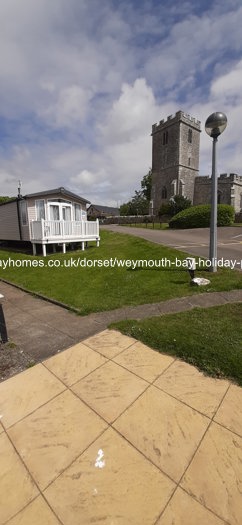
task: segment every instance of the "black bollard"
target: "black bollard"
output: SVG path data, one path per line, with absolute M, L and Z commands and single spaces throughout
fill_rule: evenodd
M 2 343 L 6 343 L 8 340 L 7 330 L 6 327 L 5 318 L 4 316 L 2 304 L 0 304 L 0 332 Z

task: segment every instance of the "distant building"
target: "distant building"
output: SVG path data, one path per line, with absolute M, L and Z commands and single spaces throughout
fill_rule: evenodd
M 89 217 L 101 219 L 103 218 L 107 218 L 120 216 L 120 212 L 118 208 L 111 207 L 99 205 L 91 204 L 88 209 L 87 212 L 87 216 Z
M 161 205 L 167 202 L 175 195 L 182 195 L 190 199 L 194 205 L 201 204 L 210 203 L 211 199 L 211 177 L 207 176 L 199 176 L 199 159 L 201 123 L 195 118 L 180 111 L 173 116 L 168 116 L 166 121 L 163 120 L 152 126 L 152 203 L 153 213 L 157 214 Z M 218 203 L 230 204 L 234 207 L 236 212 L 242 211 L 242 176 L 235 174 L 222 174 L 218 179 Z

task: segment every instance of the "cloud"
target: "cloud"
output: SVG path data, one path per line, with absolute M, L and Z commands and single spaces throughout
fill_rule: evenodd
M 150 0 L 114 2 L 110 0 L 51 0 L 10 0 L 0 3 L 0 18 L 2 22 L 0 37 L 0 128 L 1 136 L 0 159 L 0 175 L 1 193 L 16 194 L 18 178 L 22 180 L 24 193 L 60 186 L 66 186 L 87 198 L 100 203 L 114 205 L 131 197 L 151 165 L 151 124 L 181 109 L 202 121 L 200 169 L 202 174 L 209 172 L 211 161 L 211 140 L 204 132 L 204 123 L 208 115 L 214 111 L 224 111 L 228 117 L 228 128 L 219 140 L 219 160 L 221 171 L 236 171 L 242 173 L 242 158 L 240 143 L 242 120 L 241 82 L 242 78 L 242 43 L 241 39 L 242 9 L 240 0 L 231 0 L 227 3 L 202 1 L 160 2 Z
M 235 64 L 233 68 L 229 70 L 226 74 L 222 75 L 213 82 L 211 88 L 211 96 L 215 99 L 221 99 L 227 103 L 234 103 L 242 100 L 242 92 L 241 88 L 242 84 L 242 60 Z
M 82 124 L 86 117 L 89 107 L 89 103 L 92 97 L 92 91 L 83 89 L 76 84 L 60 90 L 56 102 L 50 106 L 44 111 L 40 112 L 40 116 L 47 119 L 50 124 L 59 127 L 70 127 Z
M 158 109 L 156 105 L 155 98 L 152 89 L 147 84 L 144 78 L 135 79 L 134 85 L 124 83 L 121 88 L 121 94 L 118 99 L 114 101 L 111 109 L 106 119 L 105 124 L 100 126 L 101 133 L 105 139 L 112 143 L 119 143 L 117 144 L 128 143 L 131 139 L 136 140 L 138 137 L 143 136 L 150 130 L 151 124 L 157 116 Z

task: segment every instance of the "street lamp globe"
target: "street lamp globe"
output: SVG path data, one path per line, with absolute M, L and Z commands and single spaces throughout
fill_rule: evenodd
M 225 114 L 221 112 L 215 112 L 208 117 L 205 124 L 205 130 L 208 135 L 213 139 L 212 162 L 211 192 L 211 209 L 210 232 L 209 259 L 210 259 L 210 271 L 215 272 L 217 271 L 217 186 L 216 161 L 216 145 L 218 140 L 218 136 L 224 131 L 227 125 L 227 118 Z
M 227 118 L 225 114 L 221 112 L 215 112 L 208 117 L 205 124 L 205 130 L 207 134 L 213 138 L 217 138 L 225 129 L 227 125 Z

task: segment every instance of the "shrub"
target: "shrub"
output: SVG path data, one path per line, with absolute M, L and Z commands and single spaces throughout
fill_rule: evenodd
M 167 215 L 172 217 L 183 210 L 188 208 L 191 207 L 191 201 L 187 198 L 183 196 L 179 195 L 176 195 L 170 199 L 169 202 L 163 203 L 160 208 L 158 214 L 160 216 Z
M 179 213 L 172 218 L 169 223 L 170 228 L 184 229 L 189 228 L 202 228 L 210 226 L 211 205 L 199 205 L 184 210 Z M 222 204 L 218 204 L 217 226 L 228 226 L 233 224 L 235 214 L 233 206 Z
M 170 215 L 173 216 L 186 209 L 191 207 L 192 205 L 191 201 L 188 198 L 181 195 L 175 195 L 174 197 L 170 199 L 169 203 Z
M 162 204 L 158 212 L 158 216 L 160 217 L 164 215 L 168 215 L 168 216 L 170 215 L 171 217 L 171 212 L 169 203 L 166 203 Z

